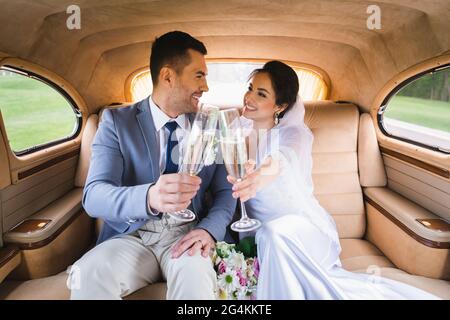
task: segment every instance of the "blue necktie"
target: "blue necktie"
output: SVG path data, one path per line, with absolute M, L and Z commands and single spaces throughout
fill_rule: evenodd
M 176 136 L 175 131 L 177 127 L 177 123 L 175 121 L 171 122 L 166 122 L 165 127 L 169 130 L 169 134 L 168 141 L 166 149 L 166 167 L 164 173 L 164 174 L 177 173 L 178 171 L 178 152 L 174 152 L 172 156 L 173 149 L 178 145 L 178 141 Z M 174 163 L 173 159 L 175 159 L 177 163 Z

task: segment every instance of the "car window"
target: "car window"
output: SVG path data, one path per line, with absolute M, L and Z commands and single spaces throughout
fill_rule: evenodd
M 41 148 L 50 143 L 55 143 L 70 138 L 76 133 L 79 124 L 77 115 L 73 106 L 63 94 L 58 91 L 46 81 L 28 73 L 5 67 L 0 68 L 0 108 L 11 148 L 16 154 L 21 154 L 33 151 Z
M 392 94 L 387 102 L 382 108 L 381 124 L 386 133 L 392 136 L 431 147 L 444 152 L 450 153 L 450 67 L 447 66 L 421 75 L 401 86 Z
M 207 82 L 208 80 L 209 91 L 203 94 L 202 101 L 214 104 L 221 105 L 225 104 L 230 105 L 240 105 L 247 87 L 247 83 L 249 75 L 254 69 L 263 67 L 263 63 L 240 62 L 207 62 L 208 70 Z M 304 101 L 313 100 L 321 100 L 327 98 L 328 90 L 327 86 L 320 74 L 308 69 L 297 67 L 293 67 L 299 77 L 300 87 L 300 95 Z M 152 88 L 151 76 L 148 69 L 139 73 L 133 78 L 130 88 L 130 94 L 132 101 L 139 101 L 151 94 Z

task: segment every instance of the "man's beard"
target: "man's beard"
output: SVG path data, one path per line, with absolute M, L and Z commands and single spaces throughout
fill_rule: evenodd
M 174 99 L 174 106 L 179 112 L 179 114 L 192 113 L 198 112 L 197 111 L 197 105 L 196 103 L 194 107 L 193 100 L 193 94 L 195 93 L 187 93 L 182 87 L 178 85 L 177 87 L 178 91 L 180 94 L 175 96 Z
M 186 98 L 180 99 L 177 98 L 175 99 L 174 100 L 173 106 L 175 110 L 176 109 L 179 114 L 194 113 L 197 111 L 197 106 L 194 106 L 192 103 L 192 95 Z

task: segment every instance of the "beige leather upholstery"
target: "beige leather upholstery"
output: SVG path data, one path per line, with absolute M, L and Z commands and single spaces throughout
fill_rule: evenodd
M 373 275 L 377 275 L 399 281 L 411 285 L 429 292 L 443 299 L 450 300 L 450 282 L 448 281 L 434 279 L 422 276 L 412 275 L 395 267 L 375 246 L 366 240 L 354 239 L 341 239 L 342 252 L 340 257 L 344 268 L 350 271 L 355 272 L 367 273 Z
M 68 276 L 66 272 L 64 271 L 56 275 L 44 278 L 25 281 L 6 281 L 0 288 L 0 300 L 66 300 L 70 298 L 70 292 L 66 284 Z M 128 296 L 124 297 L 125 300 L 161 300 L 165 299 L 166 293 L 166 283 L 157 283 L 145 287 Z
M 342 251 L 340 257 L 342 264 L 345 269 L 350 271 L 364 269 L 372 265 L 375 265 L 381 267 L 395 267 L 393 263 L 387 259 L 379 249 L 369 242 L 365 240 L 359 239 L 341 239 L 341 243 Z
M 394 268 L 380 268 L 380 276 L 388 278 L 402 282 L 416 287 L 431 293 L 443 299 L 450 300 L 450 281 L 438 280 L 429 278 L 421 276 L 412 275 L 405 272 L 401 270 Z M 363 270 L 353 270 L 356 272 L 366 272 Z
M 367 209 L 368 229 L 367 236 L 367 240 L 374 244 L 394 263 L 396 267 L 412 274 L 419 275 L 431 278 L 450 280 L 450 249 L 432 248 L 421 243 L 413 238 L 382 214 L 375 208 L 368 204 Z
M 44 278 L 25 281 L 5 281 L 0 288 L 0 300 L 66 300 L 70 298 L 70 292 L 66 286 L 67 275 L 64 271 L 56 275 Z
M 29 218 L 32 214 L 51 206 L 57 201 L 62 201 L 70 192 L 74 190 L 74 178 L 78 159 L 78 155 L 60 162 L 54 165 L 49 169 L 40 171 L 24 179 L 17 184 L 12 184 L 1 191 L 2 200 L 3 227 L 5 232 L 10 230 L 16 225 L 25 219 Z M 79 203 L 81 200 L 81 194 L 80 192 Z
M 351 271 L 367 272 L 369 266 L 376 266 L 381 271 L 381 275 L 414 285 L 446 299 L 450 299 L 450 282 L 412 275 L 395 268 L 396 258 L 392 255 L 392 261 L 383 254 L 385 247 L 378 248 L 369 241 L 362 239 L 365 233 L 366 225 L 366 218 L 358 172 L 357 139 L 372 138 L 365 115 L 360 119 L 358 109 L 352 104 L 338 104 L 327 101 L 305 104 L 306 110 L 305 120 L 315 135 L 313 150 L 314 165 L 313 170 L 313 176 L 316 196 L 321 204 L 332 214 L 338 225 L 342 247 L 341 260 L 344 268 Z M 67 275 L 63 273 L 52 277 L 21 282 L 10 281 L 0 286 L 0 299 L 65 299 L 69 298 L 69 292 L 65 285 Z M 165 283 L 158 283 L 142 288 L 125 299 L 164 299 L 166 287 Z M 378 146 L 373 142 L 365 144 L 359 144 L 360 151 L 367 153 L 359 157 L 360 167 L 363 161 L 373 161 L 365 159 L 376 156 L 378 150 L 369 150 Z M 364 168 L 362 174 L 366 183 L 382 182 L 379 178 L 379 174 L 373 175 Z M 383 234 L 386 242 L 393 238 L 391 233 L 387 232 Z M 358 130 L 366 130 L 366 133 L 359 134 Z M 80 155 L 80 159 L 90 159 Z M 411 260 L 411 265 L 417 262 Z
M 0 266 L 0 283 L 16 268 L 20 265 L 22 258 L 20 252 L 17 253 L 4 264 Z
M 365 112 L 360 118 L 358 141 L 358 160 L 360 183 L 362 187 L 381 187 L 387 184 L 386 174 L 383 161 L 378 147 L 378 143 L 376 138 L 376 134 L 371 116 Z
M 90 115 L 86 123 L 85 130 L 84 128 L 82 139 L 80 153 L 77 170 L 75 178 L 75 186 L 80 187 L 84 187 L 88 172 L 90 162 L 91 152 L 91 148 L 92 142 L 98 127 L 98 115 L 94 114 Z
M 365 188 L 364 193 L 371 199 L 379 204 L 398 220 L 416 234 L 426 239 L 437 242 L 450 242 L 450 231 L 437 231 L 427 228 L 415 220 L 418 219 L 438 219 L 439 217 L 431 212 L 407 199 L 401 195 L 387 188 L 380 187 L 378 188 Z
M 332 215 L 336 222 L 340 238 L 362 238 L 365 231 L 365 222 L 363 198 L 358 175 L 357 144 L 359 121 L 359 112 L 356 106 L 352 104 L 339 104 L 328 101 L 322 101 L 311 103 L 305 103 L 305 121 L 314 134 L 313 155 L 313 178 L 315 195 L 323 207 Z
M 65 270 L 67 266 L 79 259 L 91 246 L 93 242 L 93 220 L 83 211 L 74 218 L 54 240 L 41 247 L 31 249 L 25 249 L 21 251 L 22 262 L 8 277 L 8 279 L 24 280 L 31 279 L 38 279 L 50 276 Z
M 35 214 L 29 217 L 29 219 L 45 219 L 52 220 L 43 229 L 30 233 L 16 232 L 10 231 L 4 234 L 4 238 L 5 242 L 21 244 L 35 243 L 46 239 L 50 237 L 77 213 L 82 209 L 80 200 L 82 192 L 82 188 L 74 188 L 74 189 L 61 198 L 53 202 Z

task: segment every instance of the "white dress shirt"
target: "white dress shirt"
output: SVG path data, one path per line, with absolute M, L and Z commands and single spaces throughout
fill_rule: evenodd
M 175 119 L 171 118 L 160 109 L 155 103 L 150 95 L 149 101 L 150 109 L 153 119 L 154 124 L 156 131 L 156 140 L 159 145 L 160 154 L 159 165 L 161 174 L 165 171 L 166 163 L 166 152 L 169 135 L 169 130 L 165 127 L 165 123 L 175 121 L 179 125 L 175 131 L 179 146 L 181 146 L 184 137 L 188 132 L 190 128 L 190 124 L 185 114 L 181 114 Z M 181 157 L 182 152 L 180 152 Z

